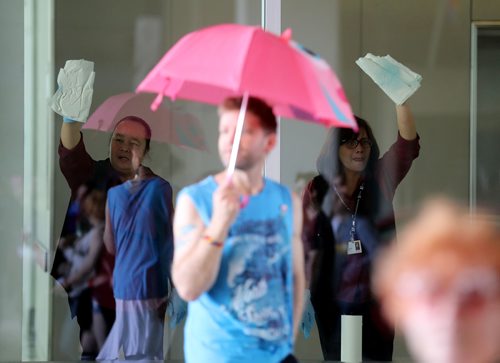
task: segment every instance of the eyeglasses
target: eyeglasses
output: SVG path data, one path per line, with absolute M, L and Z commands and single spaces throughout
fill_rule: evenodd
M 360 138 L 362 139 L 358 139 L 342 140 L 341 143 L 342 145 L 346 145 L 349 149 L 354 149 L 360 144 L 361 144 L 363 148 L 371 148 L 372 144 L 373 144 L 371 140 L 367 138 Z

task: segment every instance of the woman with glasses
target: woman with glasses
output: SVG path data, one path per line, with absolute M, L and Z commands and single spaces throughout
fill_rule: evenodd
M 303 197 L 304 221 L 303 239 L 305 246 L 307 275 L 323 353 L 325 360 L 340 360 L 340 327 L 341 315 L 361 315 L 363 319 L 362 348 L 363 360 L 390 361 L 392 357 L 394 332 L 382 318 L 379 307 L 370 291 L 370 273 L 372 262 L 377 251 L 394 238 L 395 222 L 392 202 L 397 187 L 409 170 L 413 161 L 419 155 L 419 139 L 409 105 L 396 105 L 398 132 L 396 141 L 382 157 L 370 126 L 365 120 L 356 117 L 359 128 L 357 133 L 349 129 L 331 128 L 317 160 L 318 175 L 309 182 Z

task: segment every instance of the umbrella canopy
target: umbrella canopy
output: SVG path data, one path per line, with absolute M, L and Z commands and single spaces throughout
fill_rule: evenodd
M 337 77 L 325 61 L 291 40 L 291 31 L 287 30 L 280 37 L 259 27 L 236 24 L 223 24 L 202 29 L 188 34 L 182 38 L 171 48 L 138 86 L 136 91 L 156 93 L 158 96 L 152 106 L 153 109 L 159 106 L 164 95 L 174 99 L 178 98 L 218 105 L 227 97 L 249 95 L 263 99 L 272 107 L 275 114 L 279 116 L 316 122 L 327 126 L 348 127 L 357 130 L 357 125 L 342 87 Z
M 109 132 L 113 131 L 118 121 L 127 116 L 136 116 L 145 120 L 149 125 L 151 129 L 151 139 L 156 141 L 168 143 L 183 147 L 189 147 L 195 149 L 206 151 L 207 149 L 203 132 L 198 119 L 188 113 L 184 113 L 169 109 L 166 105 L 162 105 L 155 111 L 151 110 L 150 106 L 156 96 L 149 94 L 137 94 L 129 92 L 115 95 L 110 97 L 103 102 L 88 119 L 82 129 L 88 129 Z

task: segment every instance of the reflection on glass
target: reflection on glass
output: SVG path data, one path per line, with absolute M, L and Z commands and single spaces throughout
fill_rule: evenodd
M 56 73 L 67 59 L 89 59 L 95 61 L 97 78 L 91 111 L 111 95 L 133 91 L 138 82 L 178 38 L 195 29 L 217 23 L 234 22 L 256 25 L 260 23 L 260 2 L 249 0 L 147 0 L 85 0 L 14 0 L 1 2 L 0 31 L 3 46 L 1 75 L 6 90 L 0 99 L 4 117 L 4 132 L 0 136 L 5 156 L 2 165 L 0 200 L 2 251 L 0 255 L 0 361 L 38 360 L 73 361 L 81 357 L 79 330 L 76 320 L 72 320 L 66 293 L 53 292 L 54 282 L 49 275 L 68 205 L 70 189 L 59 169 L 54 152 L 59 141 L 61 119 L 48 113 L 47 102 L 56 84 Z M 388 121 L 394 112 L 379 100 L 385 96 L 366 78 L 362 78 L 353 61 L 368 51 L 387 53 L 408 61 L 426 78 L 412 107 L 419 119 L 419 132 L 426 147 L 398 190 L 395 201 L 397 224 L 403 222 L 421 198 L 432 190 L 467 199 L 469 164 L 469 123 L 470 21 L 498 18 L 498 3 L 477 0 L 412 2 L 359 0 L 318 0 L 312 5 L 302 0 L 281 1 L 283 19 L 281 29 L 291 27 L 295 38 L 320 54 L 334 67 L 356 112 L 367 115 L 382 150 L 394 140 L 393 125 Z M 478 48 L 478 90 L 477 137 L 477 203 L 498 211 L 498 169 L 496 160 L 498 132 L 498 28 L 479 29 Z M 147 163 L 155 172 L 171 182 L 173 193 L 219 168 L 220 163 L 213 147 L 217 129 L 215 108 L 176 100 L 176 105 L 198 118 L 208 146 L 206 152 L 163 145 L 154 146 Z M 280 126 L 281 143 L 280 182 L 290 185 L 297 179 L 300 190 L 316 173 L 314 163 L 325 135 L 324 129 L 299 123 L 282 122 Z M 94 160 L 104 160 L 109 152 L 109 134 L 94 135 L 84 130 L 85 147 Z M 323 359 L 317 331 L 314 326 L 308 341 L 299 336 L 296 346 L 298 359 Z M 168 348 L 166 359 L 182 360 L 182 329 L 172 330 L 166 326 L 165 343 Z M 395 360 L 407 356 L 401 344 Z M 349 203 L 339 186 L 339 194 Z M 321 223 L 328 225 L 331 221 L 326 218 Z
M 372 264 L 375 256 L 381 248 L 391 242 L 395 231 L 395 220 L 392 202 L 397 187 L 409 170 L 413 161 L 419 154 L 419 140 L 408 104 L 397 107 L 399 133 L 396 141 L 382 157 L 370 126 L 364 119 L 356 118 L 359 128 L 358 133 L 345 129 L 330 129 L 317 162 L 318 176 L 312 179 L 306 188 L 303 201 L 304 217 L 304 228 L 303 239 L 305 246 L 306 262 L 311 292 L 311 301 L 315 309 L 319 335 L 324 358 L 330 360 L 341 360 L 341 315 L 362 315 L 362 357 L 367 360 L 392 361 L 394 331 L 384 320 L 378 305 L 370 290 Z
M 54 294 L 54 301 L 60 308 L 54 310 L 52 325 L 52 359 L 95 358 L 101 350 L 100 358 L 137 358 L 160 359 L 167 358 L 182 359 L 182 329 L 175 329 L 183 315 L 182 302 L 177 297 L 172 305 L 167 308 L 166 293 L 171 255 L 171 239 L 152 235 L 170 226 L 171 209 L 167 214 L 165 205 L 170 208 L 176 191 L 214 169 L 220 163 L 204 141 L 217 133 L 215 107 L 185 102 L 177 102 L 156 118 L 144 118 L 145 123 L 156 122 L 167 113 L 172 122 L 168 125 L 152 125 L 146 138 L 142 133 L 144 124 L 140 120 L 129 117 L 117 126 L 117 121 L 128 115 L 142 116 L 132 109 L 149 106 L 148 101 L 118 110 L 112 108 L 106 115 L 107 132 L 90 131 L 80 123 L 69 120 L 56 127 L 56 140 L 62 139 L 59 152 L 62 173 L 72 191 L 71 201 L 76 200 L 78 186 L 89 179 L 104 190 L 117 186 L 108 197 L 108 207 L 112 201 L 110 229 L 114 229 L 114 244 L 117 252 L 113 274 L 113 294 L 117 300 L 116 321 L 103 346 L 103 340 L 88 339 L 81 333 L 96 322 L 83 315 L 77 319 L 78 327 L 71 320 L 64 294 Z M 178 0 L 141 2 L 112 0 L 104 4 L 98 1 L 81 2 L 55 0 L 55 67 L 60 68 L 67 59 L 85 58 L 94 62 L 96 75 L 90 114 L 112 96 L 130 93 L 158 61 L 171 44 L 184 34 L 208 25 L 227 22 L 259 23 L 260 6 L 258 2 L 223 0 L 208 5 L 199 1 L 182 1 Z M 148 171 L 143 179 L 136 179 L 137 168 L 133 166 L 132 150 L 148 150 L 150 137 L 154 140 L 151 157 L 140 153 L 139 158 Z M 56 217 L 65 214 L 68 201 L 63 193 L 55 193 Z M 152 186 L 155 181 L 168 179 L 173 189 L 166 193 L 164 189 Z M 64 254 L 56 253 L 53 274 L 58 277 L 56 271 Z M 67 188 L 60 174 L 56 172 L 56 184 L 61 184 L 61 190 Z M 107 335 L 114 318 L 113 310 L 105 330 Z M 125 221 L 138 223 L 140 219 L 142 224 L 125 226 Z M 164 326 L 163 319 L 170 319 L 171 323 Z M 122 193 L 121 198 L 115 197 L 118 189 Z M 56 234 L 60 233 L 60 226 L 55 226 Z M 63 87 L 60 92 L 69 91 L 69 87 Z M 144 194 L 155 195 L 148 200 Z M 125 108 L 132 111 L 121 115 Z M 165 317 L 166 307 L 171 314 Z M 135 275 L 143 278 L 131 280 Z M 102 246 L 102 253 L 108 251 Z M 132 340 L 139 344 L 129 344 Z

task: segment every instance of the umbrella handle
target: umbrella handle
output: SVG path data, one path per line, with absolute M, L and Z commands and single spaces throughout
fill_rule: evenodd
M 158 109 L 163 100 L 163 93 L 159 93 L 155 98 L 150 107 L 150 108 L 154 113 Z
M 227 175 L 230 176 L 234 173 L 238 151 L 242 133 L 247 106 L 248 105 L 249 93 L 245 92 L 243 96 L 242 103 L 240 109 L 239 115 L 238 116 L 237 125 L 236 129 L 233 143 L 229 163 L 227 169 Z

